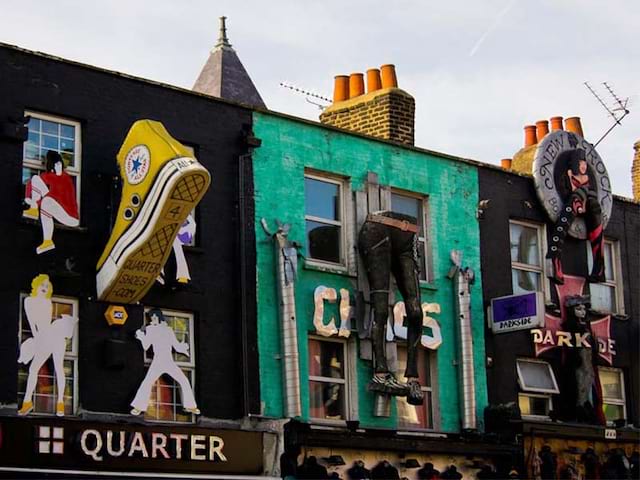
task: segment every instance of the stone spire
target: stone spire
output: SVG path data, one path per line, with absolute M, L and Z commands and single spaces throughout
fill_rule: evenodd
M 267 108 L 255 86 L 230 43 L 227 36 L 226 17 L 222 16 L 220 22 L 219 37 L 196 81 L 192 89 L 197 92 L 261 108 Z

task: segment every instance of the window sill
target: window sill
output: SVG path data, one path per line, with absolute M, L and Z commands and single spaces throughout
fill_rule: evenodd
M 88 228 L 80 226 L 76 227 L 70 227 L 56 222 L 55 225 L 54 230 L 60 230 L 76 232 L 83 233 L 88 233 Z M 40 226 L 40 221 L 27 218 L 21 216 L 20 223 L 24 225 L 36 226 Z
M 523 421 L 527 421 L 546 422 L 552 422 L 551 418 L 549 416 L 537 415 L 522 415 L 521 417 Z
M 350 274 L 347 267 L 343 265 L 320 262 L 315 261 L 306 259 L 308 260 L 304 260 L 303 267 L 305 270 L 309 270 L 335 274 L 356 277 Z
M 427 290 L 436 291 L 438 290 L 438 288 L 434 283 L 422 280 L 420 280 L 419 284 L 419 288 Z
M 347 426 L 346 420 L 338 420 L 315 418 L 310 418 L 309 421 L 313 429 L 314 428 L 325 429 L 338 428 L 346 428 Z

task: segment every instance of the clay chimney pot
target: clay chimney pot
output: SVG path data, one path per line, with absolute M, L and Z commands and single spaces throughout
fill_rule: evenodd
M 537 144 L 536 127 L 535 125 L 527 125 L 524 127 L 525 135 L 525 142 L 524 146 L 526 147 L 531 146 Z
M 563 130 L 563 117 L 561 116 L 554 116 L 556 117 L 551 117 L 550 121 L 551 123 L 551 131 Z
M 333 102 L 340 102 L 349 99 L 349 77 L 345 75 L 337 75 L 334 79 L 334 89 Z
M 382 80 L 382 88 L 394 88 L 398 87 L 398 85 L 395 68 L 394 64 L 385 64 L 380 67 Z
M 501 159 L 501 167 L 504 169 L 511 169 L 512 164 L 512 160 L 511 158 Z
M 367 70 L 367 93 L 375 91 L 381 89 L 381 75 L 379 69 L 374 68 Z
M 349 78 L 349 98 L 354 98 L 364 94 L 364 75 L 361 73 L 352 73 Z
M 565 129 L 570 132 L 572 132 L 584 138 L 580 117 L 570 117 L 565 119 Z
M 541 141 L 549 132 L 549 122 L 546 120 L 540 120 L 536 122 L 536 127 L 537 137 L 538 141 Z

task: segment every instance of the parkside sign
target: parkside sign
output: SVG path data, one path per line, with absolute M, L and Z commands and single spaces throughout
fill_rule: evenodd
M 489 326 L 493 333 L 503 333 L 521 330 L 544 327 L 544 297 L 542 292 L 531 292 L 529 293 L 505 296 L 492 299 L 489 309 Z

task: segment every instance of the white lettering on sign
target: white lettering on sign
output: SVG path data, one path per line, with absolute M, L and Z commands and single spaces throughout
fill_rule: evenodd
M 528 326 L 533 325 L 533 317 L 525 317 L 519 319 L 500 321 L 502 322 L 497 323 L 498 327 L 498 330 L 502 330 L 517 327 L 524 327 Z
M 182 441 L 188 439 L 188 435 L 184 434 L 170 434 L 170 438 L 174 440 L 175 440 L 175 444 L 176 456 L 177 460 L 182 458 Z
M 223 439 L 217 436 L 209 436 L 209 459 L 214 461 L 217 455 L 221 461 L 226 462 L 227 460 L 226 456 L 222 452 L 223 446 L 224 448 L 224 443 Z
M 127 448 L 127 457 L 141 457 L 145 459 L 188 459 L 196 461 L 227 462 L 227 458 L 223 452 L 225 443 L 221 437 L 214 435 L 194 435 L 173 433 L 169 434 L 156 432 L 146 433 L 137 431 L 129 432 L 121 430 L 115 432 L 111 430 L 101 432 L 95 429 L 88 429 L 83 431 L 80 437 L 80 446 L 83 453 L 98 462 L 103 461 L 105 453 L 109 457 L 116 458 L 122 456 Z M 187 453 L 183 454 L 185 448 L 187 449 Z
M 313 323 L 317 333 L 326 337 L 337 335 L 344 337 L 349 337 L 350 333 L 350 319 L 352 312 L 349 299 L 349 292 L 345 289 L 340 290 L 341 299 L 339 308 L 340 320 L 340 325 L 339 330 L 336 326 L 335 317 L 332 316 L 327 324 L 324 323 L 324 304 L 325 300 L 331 303 L 336 303 L 337 299 L 337 293 L 335 289 L 321 285 L 316 288 L 314 292 L 314 312 Z
M 533 342 L 537 344 L 547 345 L 561 347 L 563 346 L 571 348 L 591 348 L 591 344 L 589 341 L 589 333 L 574 333 L 562 331 L 557 331 L 537 329 L 532 329 L 531 332 L 533 338 Z M 606 354 L 616 355 L 615 344 L 615 340 L 608 338 L 596 338 L 599 353 Z
M 135 452 L 138 451 L 142 453 L 143 458 L 147 458 L 149 457 L 147 449 L 144 442 L 144 439 L 141 432 L 135 432 L 133 436 L 128 454 L 129 457 L 132 457 Z
M 102 448 L 103 444 L 102 438 L 100 434 L 97 430 L 89 429 L 84 431 L 83 432 L 80 440 L 81 444 L 81 448 L 84 454 L 92 457 L 96 461 L 102 461 L 103 457 L 98 454 Z M 90 436 L 94 437 L 95 441 L 95 447 L 92 449 L 88 448 L 87 441 Z
M 117 457 L 121 456 L 124 452 L 125 448 L 125 432 L 123 431 L 118 432 L 119 434 L 119 448 L 116 452 L 113 447 L 113 434 L 115 433 L 110 430 L 107 433 L 107 439 L 106 444 L 107 448 L 107 452 L 110 456 Z
M 167 440 L 167 436 L 161 433 L 157 433 L 153 432 L 151 436 L 152 440 L 152 455 L 151 453 L 152 458 L 158 458 L 158 452 L 160 452 L 164 458 L 171 458 L 166 450 Z
M 423 326 L 431 329 L 431 335 L 423 334 L 421 337 L 421 344 L 425 347 L 431 349 L 438 349 L 442 343 L 441 329 L 438 323 L 435 319 L 427 314 L 432 313 L 441 314 L 441 309 L 438 303 L 426 303 L 422 303 L 423 321 Z M 393 341 L 394 337 L 407 340 L 407 327 L 404 326 L 404 319 L 406 316 L 406 308 L 404 302 L 397 302 L 393 308 L 393 312 L 394 326 L 388 325 L 387 332 L 387 341 Z
M 206 450 L 206 443 L 205 445 L 206 437 L 203 435 L 192 435 L 190 440 L 191 452 L 191 460 L 197 460 L 201 461 L 206 460 L 206 455 L 197 452 L 201 450 Z

